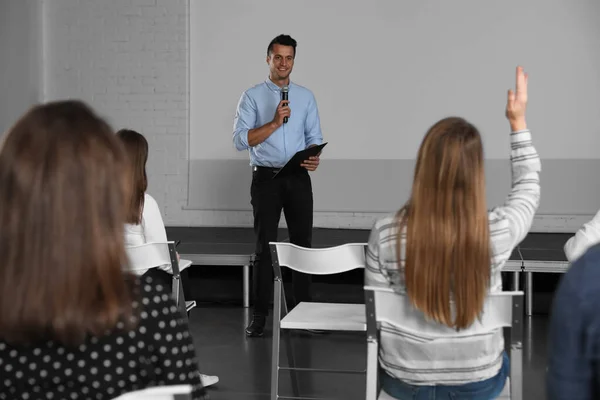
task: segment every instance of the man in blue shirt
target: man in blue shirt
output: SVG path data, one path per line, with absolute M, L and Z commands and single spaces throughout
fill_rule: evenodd
M 600 302 L 600 245 L 595 245 L 574 262 L 562 279 L 554 297 L 549 332 L 547 383 L 547 398 L 551 400 L 590 400 L 600 398 L 600 313 L 598 309 Z
M 296 53 L 297 42 L 288 35 L 278 35 L 268 46 L 266 60 L 270 70 L 269 77 L 263 82 L 243 92 L 238 104 L 234 122 L 233 143 L 239 151 L 248 150 L 252 169 L 251 198 L 256 238 L 256 256 L 253 273 L 253 320 L 246 330 L 248 336 L 263 336 L 269 303 L 272 297 L 273 273 L 269 242 L 277 241 L 277 232 L 282 209 L 286 219 L 291 243 L 305 247 L 311 247 L 313 215 L 313 200 L 311 180 L 308 171 L 315 171 L 319 164 L 319 157 L 311 157 L 302 164 L 304 169 L 296 174 L 276 179 L 272 178 L 296 152 L 322 143 L 320 120 L 315 98 L 311 91 L 290 81 Z M 310 276 L 294 272 L 293 276 L 294 302 L 310 301 Z M 281 101 L 281 91 L 284 86 L 288 87 L 289 101 Z

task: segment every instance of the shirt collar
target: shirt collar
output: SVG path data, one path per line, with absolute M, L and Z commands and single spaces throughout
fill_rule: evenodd
M 269 89 L 276 92 L 281 92 L 281 88 L 273 82 L 271 81 L 269 77 L 267 77 L 265 81 L 266 84 Z M 290 81 L 288 87 L 291 88 L 293 84 L 291 80 Z

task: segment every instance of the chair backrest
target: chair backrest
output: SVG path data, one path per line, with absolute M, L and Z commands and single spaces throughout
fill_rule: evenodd
M 307 248 L 284 242 L 270 242 L 272 260 L 274 266 L 280 267 L 284 266 L 294 270 L 308 274 L 317 275 L 328 275 L 346 272 L 351 270 L 365 267 L 365 259 L 366 243 L 350 243 L 338 246 L 325 248 Z
M 191 400 L 192 386 L 190 385 L 172 385 L 170 386 L 161 386 L 144 389 L 124 394 L 112 400 Z
M 177 263 L 177 259 L 174 248 L 174 242 L 152 242 L 126 248 L 126 252 L 129 260 L 129 269 L 134 272 L 137 271 L 143 271 L 160 266 L 171 264 L 174 269 Z
M 488 293 L 481 316 L 471 327 L 457 332 L 453 329 L 438 323 L 426 319 L 423 313 L 412 306 L 407 295 L 394 292 L 391 288 L 384 288 L 365 286 L 365 303 L 367 318 L 367 340 L 368 350 L 366 399 L 373 400 L 378 398 L 378 389 L 377 378 L 378 368 L 377 364 L 378 330 L 378 322 L 385 322 L 390 323 L 403 330 L 417 332 L 422 336 L 428 336 L 433 339 L 438 337 L 451 335 L 457 337 L 490 331 L 502 327 L 510 327 L 510 398 L 514 400 L 522 400 L 523 396 L 522 387 L 522 351 L 523 329 L 523 291 Z
M 412 305 L 407 295 L 394 292 L 392 288 L 382 288 L 365 286 L 367 308 L 374 300 L 375 308 L 370 316 L 367 310 L 367 319 L 372 319 L 371 323 L 386 322 L 398 327 L 403 330 L 431 338 L 451 336 L 455 337 L 468 336 L 486 333 L 499 328 L 512 326 L 514 305 L 513 300 L 515 296 L 523 296 L 523 292 L 518 291 L 512 292 L 505 291 L 489 293 L 484 304 L 483 311 L 479 319 L 466 329 L 458 331 L 442 324 L 427 319 L 423 313 Z

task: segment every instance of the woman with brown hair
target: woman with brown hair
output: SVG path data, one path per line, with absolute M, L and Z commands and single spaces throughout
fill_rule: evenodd
M 418 153 L 411 196 L 399 212 L 380 219 L 375 223 L 369 240 L 365 284 L 392 288 L 407 295 L 413 306 L 435 325 L 458 331 L 468 328 L 481 314 L 488 291 L 502 291 L 501 270 L 513 250 L 524 238 L 528 232 L 539 204 L 540 195 L 539 174 L 541 164 L 525 120 L 527 97 L 527 76 L 519 66 L 516 75 L 516 92 L 509 90 L 506 111 L 511 130 L 512 189 L 504 205 L 487 212 L 483 148 L 480 134 L 473 125 L 461 118 L 445 118 L 431 127 L 424 139 Z M 442 340 L 411 334 L 399 327 L 383 325 L 381 330 L 380 373 L 383 388 L 389 395 L 399 399 L 493 399 L 502 391 L 509 370 L 502 329 L 479 335 L 449 335 Z
M 123 240 L 123 225 L 126 213 L 125 200 L 130 189 L 126 158 L 121 145 L 108 125 L 82 102 L 64 101 L 37 106 L 26 113 L 6 135 L 0 149 L 0 309 L 0 398 L 43 399 L 110 399 L 134 390 L 161 385 L 189 384 L 193 386 L 193 399 L 205 399 L 205 393 L 200 380 L 194 346 L 187 325 L 169 295 L 169 287 L 162 287 L 124 272 L 123 266 L 127 261 Z
M 148 143 L 143 135 L 135 131 L 127 129 L 122 129 L 117 132 L 117 136 L 123 145 L 129 166 L 130 178 L 129 198 L 127 202 L 125 233 L 125 244 L 126 248 L 153 242 L 168 242 L 165 226 L 157 203 L 153 197 L 146 192 L 148 185 L 146 166 L 148 158 Z M 170 263 L 145 271 L 135 270 L 138 275 L 151 276 L 155 281 L 165 285 L 170 285 L 172 280 L 172 271 Z
M 127 129 L 122 129 L 117 132 L 117 136 L 121 141 L 125 149 L 126 158 L 129 165 L 130 179 L 129 198 L 126 202 L 127 206 L 125 232 L 125 249 L 153 242 L 167 242 L 166 229 L 157 203 L 153 197 L 146 192 L 148 185 L 146 166 L 148 158 L 148 143 L 143 135 L 135 131 Z M 167 287 L 172 284 L 172 268 L 170 264 L 165 264 L 145 271 L 135 270 L 136 274 L 151 278 L 154 282 Z M 219 382 L 218 376 L 202 374 L 200 375 L 205 388 Z

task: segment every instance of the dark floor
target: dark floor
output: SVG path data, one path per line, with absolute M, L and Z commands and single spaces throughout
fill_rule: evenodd
M 190 317 L 191 328 L 195 341 L 203 373 L 219 375 L 220 381 L 216 386 L 208 388 L 212 400 L 265 400 L 270 398 L 271 335 L 270 324 L 264 338 L 247 338 L 244 333 L 244 328 L 248 322 L 249 313 L 240 307 L 214 306 L 205 306 L 192 310 Z M 294 348 L 297 366 L 302 367 L 356 369 L 365 369 L 366 356 L 365 335 L 336 333 L 325 335 L 302 334 L 293 335 Z M 547 318 L 543 316 L 534 316 L 526 319 L 524 345 L 524 399 L 545 399 L 544 379 L 546 359 L 546 336 Z M 360 375 L 316 374 L 299 373 L 300 396 L 350 400 L 365 399 L 365 377 Z M 291 395 L 291 386 L 288 372 L 282 371 L 280 379 L 280 395 Z M 282 353 L 281 361 L 282 365 L 287 365 L 286 353 Z
M 249 310 L 242 308 L 242 272 L 240 267 L 196 266 L 188 270 L 186 296 L 199 301 L 199 306 L 191 312 L 190 321 L 203 373 L 219 375 L 220 383 L 208 389 L 212 399 L 269 399 L 270 388 L 271 344 L 270 321 L 264 338 L 245 338 L 244 329 L 249 322 Z M 525 318 L 523 365 L 524 399 L 545 399 L 546 345 L 548 314 L 554 290 L 562 274 L 534 274 L 534 316 Z M 302 333 L 294 335 L 293 339 L 298 366 L 325 368 L 361 369 L 365 368 L 366 350 L 364 334 L 344 334 L 314 335 Z M 323 397 L 335 399 L 364 399 L 365 379 L 360 375 L 314 374 L 300 373 L 300 395 L 308 397 Z M 314 301 L 363 302 L 362 271 L 352 271 L 333 277 L 316 277 L 313 286 Z M 254 234 L 248 228 L 232 229 L 168 228 L 169 240 L 182 240 L 182 244 L 193 247 L 194 243 L 251 243 Z M 530 234 L 521 244 L 521 249 L 533 250 L 541 254 L 562 254 L 562 247 L 570 234 Z M 368 230 L 337 230 L 315 229 L 314 240 L 317 246 L 334 245 L 344 242 L 365 242 L 368 237 Z M 289 372 L 283 371 L 280 380 L 280 395 L 291 395 Z M 287 238 L 286 231 L 281 229 L 279 240 Z M 286 365 L 287 359 L 282 355 L 282 365 Z

